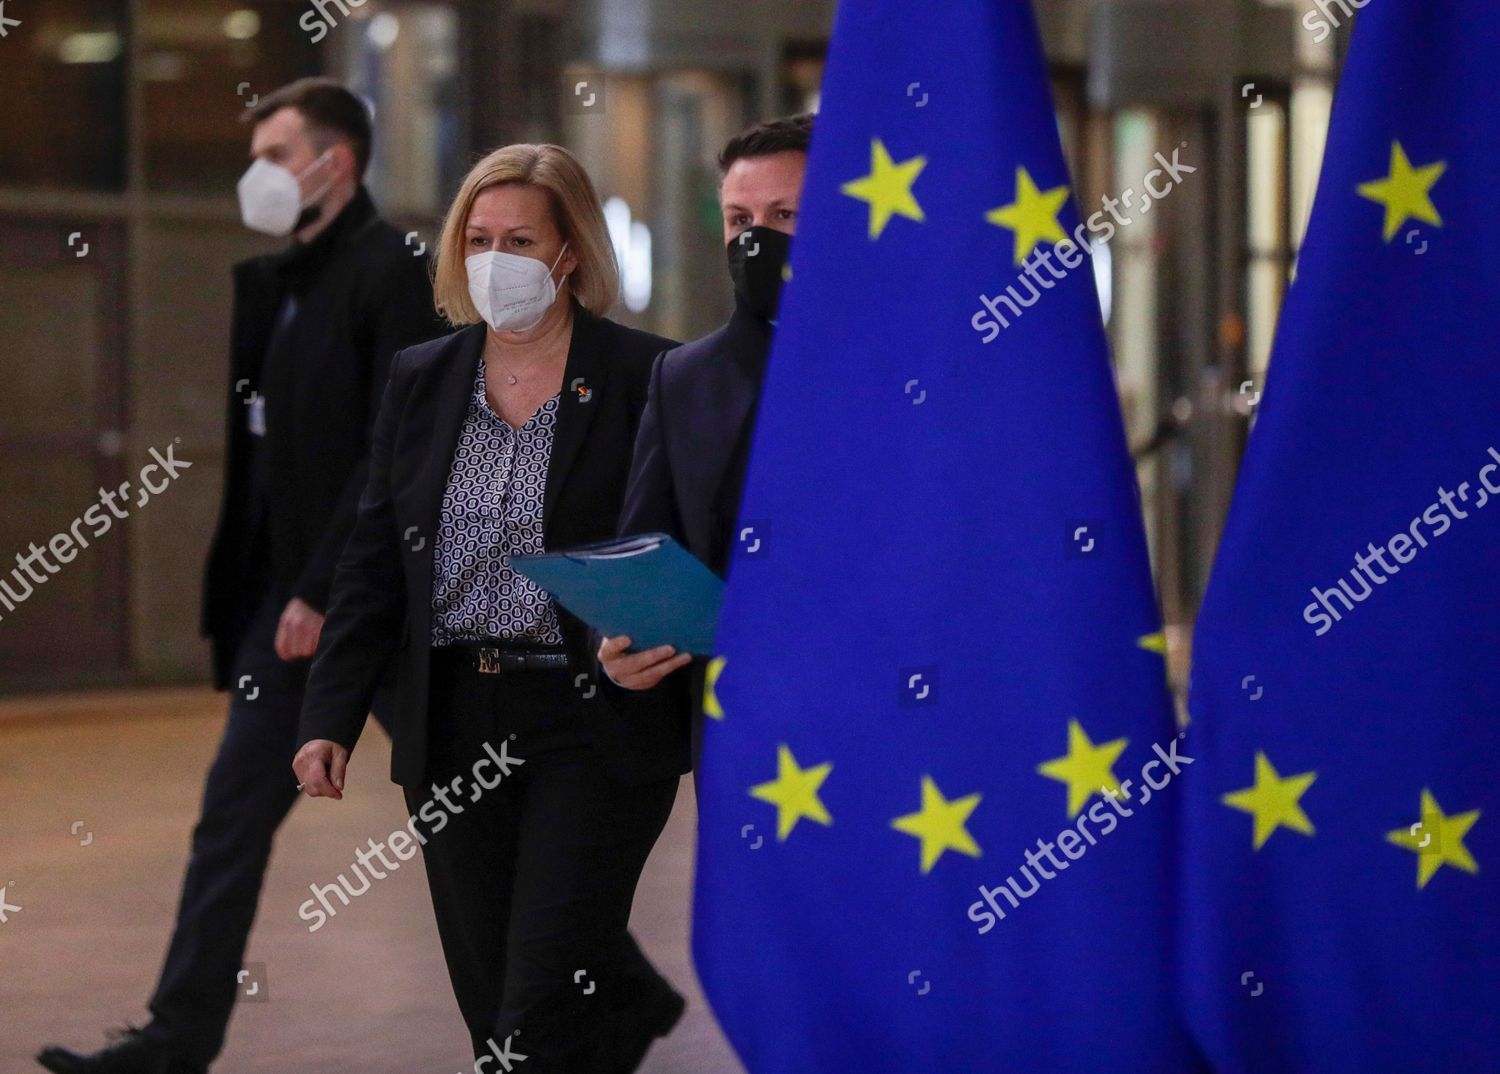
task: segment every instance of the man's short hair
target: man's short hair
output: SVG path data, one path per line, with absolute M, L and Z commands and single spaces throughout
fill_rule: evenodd
M 749 127 L 730 139 L 719 156 L 718 161 L 721 175 L 725 174 L 735 162 L 741 159 L 767 156 L 789 151 L 809 153 L 814 117 L 811 112 L 763 121 Z
M 284 108 L 294 108 L 302 115 L 314 144 L 322 151 L 336 140 L 344 140 L 350 145 L 356 160 L 357 177 L 363 178 L 370 159 L 373 133 L 369 109 L 361 99 L 336 80 L 324 77 L 306 77 L 293 82 L 261 97 L 256 106 L 242 113 L 242 121 L 258 124 Z

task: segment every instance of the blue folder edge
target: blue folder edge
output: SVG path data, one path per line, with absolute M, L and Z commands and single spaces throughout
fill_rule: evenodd
M 560 605 L 606 636 L 629 635 L 633 651 L 669 644 L 681 651 L 705 656 L 713 653 L 724 588 L 722 580 L 667 534 L 653 533 L 539 555 L 512 557 L 512 566 L 558 601 Z

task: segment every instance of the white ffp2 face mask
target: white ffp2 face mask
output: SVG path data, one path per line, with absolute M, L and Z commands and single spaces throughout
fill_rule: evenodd
M 496 331 L 525 331 L 538 325 L 556 299 L 558 288 L 551 275 L 568 247 L 566 242 L 552 266 L 534 258 L 493 250 L 469 256 L 465 259 L 470 297 L 483 320 Z
M 291 234 L 304 208 L 318 200 L 332 184 L 331 178 L 313 195 L 304 201 L 301 193 L 299 177 L 283 166 L 257 158 L 238 181 L 237 190 L 243 223 L 253 230 L 279 237 Z M 331 148 L 319 156 L 300 175 L 305 175 L 321 164 L 332 153 Z

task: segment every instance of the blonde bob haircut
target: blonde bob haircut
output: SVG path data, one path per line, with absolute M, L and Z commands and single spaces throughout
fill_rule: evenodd
M 495 150 L 478 162 L 466 176 L 447 214 L 439 242 L 434 271 L 434 300 L 438 311 L 454 326 L 472 325 L 483 320 L 470 298 L 465 260 L 465 230 L 474 203 L 479 194 L 492 187 L 512 183 L 536 186 L 547 192 L 555 224 L 579 263 L 568 279 L 572 298 L 587 311 L 602 316 L 616 301 L 619 291 L 618 271 L 598 195 L 586 171 L 573 155 L 559 145 L 520 143 Z

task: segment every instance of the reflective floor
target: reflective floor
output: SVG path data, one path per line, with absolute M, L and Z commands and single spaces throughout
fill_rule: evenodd
M 93 1050 L 106 1027 L 142 1021 L 167 940 L 203 777 L 221 731 L 225 700 L 206 690 L 157 690 L 0 702 L 0 964 L 0 1074 L 40 1070 L 30 1058 L 47 1041 Z M 405 822 L 400 792 L 388 780 L 388 743 L 373 726 L 356 753 L 343 803 L 302 801 L 281 832 L 246 961 L 263 987 L 239 1005 L 216 1074 L 284 1074 L 340 1068 L 367 1074 L 452 1074 L 473 1069 L 446 977 L 422 873 L 416 858 L 374 885 L 313 935 L 296 913 L 313 881 L 324 885 L 348 867 L 354 849 Z M 652 856 L 637 895 L 633 926 L 648 955 L 689 999 L 688 1012 L 672 1037 L 656 1046 L 641 1069 L 658 1074 L 717 1074 L 741 1071 L 702 1000 L 689 964 L 687 936 L 694 817 L 691 784 L 684 780 L 672 820 Z

